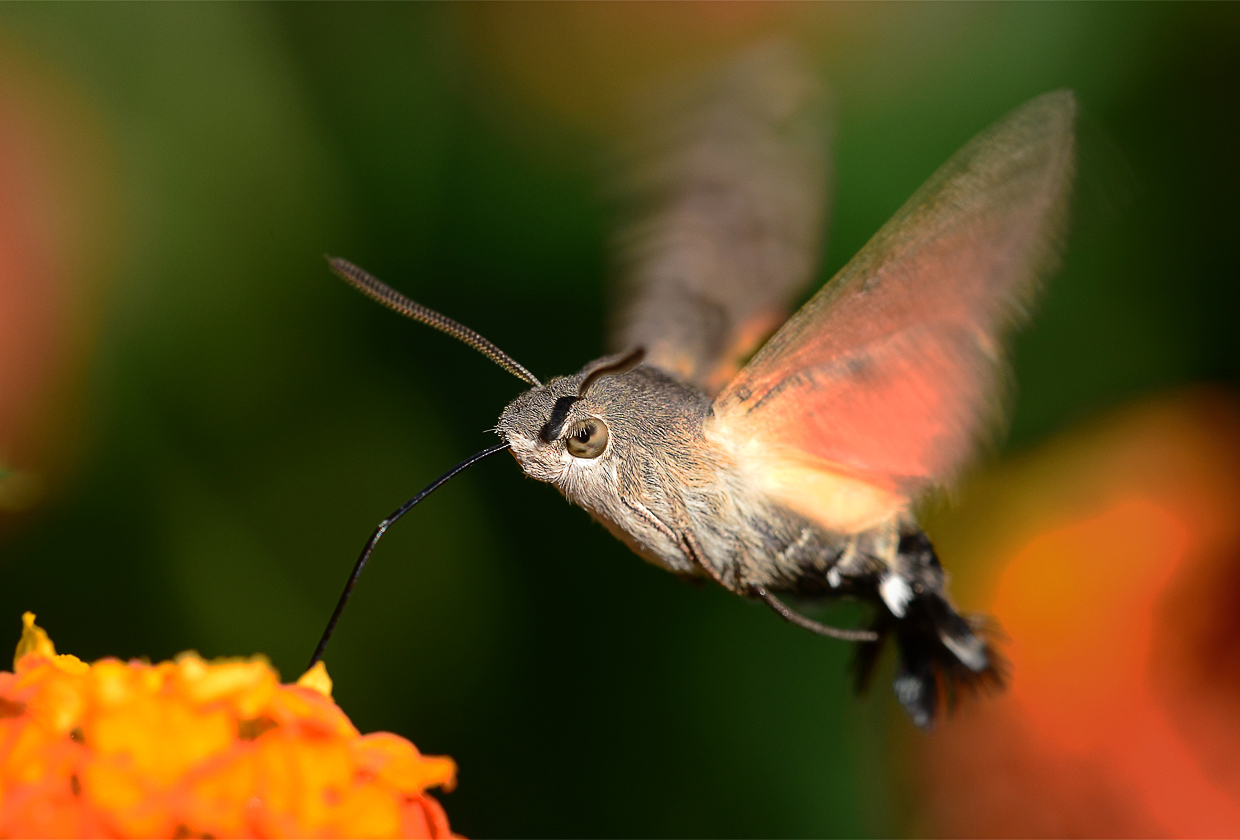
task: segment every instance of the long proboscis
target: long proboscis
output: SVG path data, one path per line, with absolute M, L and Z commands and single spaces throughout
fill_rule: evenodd
M 389 516 L 379 523 L 364 546 L 356 562 L 309 663 L 308 668 L 312 668 L 321 658 L 349 598 L 378 541 L 389 527 L 429 495 L 453 477 L 479 461 L 508 448 L 510 444 L 506 442 L 489 448 L 471 456 L 452 468 L 406 502 Z
M 384 283 L 361 268 L 341 258 L 327 256 L 328 261 L 334 273 L 372 299 L 400 314 L 420 322 L 449 335 L 472 347 L 512 374 L 537 387 L 541 387 L 541 383 L 532 373 L 487 339 L 475 331 L 407 297 Z

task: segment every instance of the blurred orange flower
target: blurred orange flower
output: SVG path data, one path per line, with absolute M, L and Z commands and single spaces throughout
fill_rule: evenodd
M 57 655 L 48 636 L 27 612 L 13 672 L 0 672 L 0 836 L 125 837 L 450 837 L 443 808 L 424 791 L 436 785 L 450 791 L 456 775 L 451 758 L 422 756 L 409 741 L 389 733 L 360 734 L 330 697 L 331 682 L 321 663 L 292 685 L 283 685 L 264 657 L 207 662 L 192 652 L 155 665 L 107 658 L 90 665 L 71 655 Z
M 919 783 L 925 795 L 915 832 L 925 836 L 1238 836 L 1240 830 L 1240 401 L 1229 391 L 1200 389 L 1148 401 L 1055 440 L 979 481 L 958 509 L 934 531 L 937 545 L 951 561 L 961 601 L 995 614 L 1010 638 L 1011 686 L 1007 694 L 970 706 L 920 746 Z
M 5 524 L 5 513 L 27 509 L 53 484 L 78 451 L 75 440 L 83 411 L 78 410 L 84 378 L 104 308 L 99 301 L 115 271 L 123 215 L 114 144 L 91 98 L 79 82 L 25 49 L 28 43 L 7 26 L 0 29 L 0 394 L 0 528 Z

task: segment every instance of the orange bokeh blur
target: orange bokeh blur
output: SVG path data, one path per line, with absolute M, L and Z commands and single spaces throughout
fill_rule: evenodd
M 206 662 L 193 653 L 154 665 L 108 658 L 89 665 L 70 655 L 58 655 L 29 612 L 12 673 L 0 671 L 0 835 L 37 837 L 450 837 L 445 812 L 425 789 L 453 786 L 456 767 L 450 758 L 421 755 L 409 741 L 387 732 L 361 736 L 330 696 L 331 683 L 321 663 L 292 685 L 282 685 L 264 657 Z
M 100 118 L 84 95 L 60 74 L 7 41 L 0 41 L 0 395 L 0 514 L 30 507 L 72 455 L 80 381 L 100 317 L 98 302 L 100 288 L 115 261 L 118 193 L 110 144 Z
M 537 120 L 551 117 L 584 134 L 611 138 L 630 124 L 634 106 L 666 88 L 669 79 L 688 78 L 761 40 L 795 40 L 817 60 L 863 53 L 897 13 L 882 4 L 739 2 L 659 3 L 582 3 L 466 4 L 459 9 L 472 59 L 494 83 L 490 94 L 500 101 L 516 95 L 507 105 L 514 115 L 537 111 Z
M 1234 836 L 1240 833 L 1240 452 L 1240 400 L 1226 391 L 1194 390 L 1138 405 L 1089 428 L 1066 435 L 976 483 L 956 512 L 933 530 L 941 552 L 954 570 L 963 605 L 995 614 L 1007 635 L 1013 675 L 1008 693 L 969 705 L 923 744 L 915 781 L 925 794 L 917 832 L 953 836 Z

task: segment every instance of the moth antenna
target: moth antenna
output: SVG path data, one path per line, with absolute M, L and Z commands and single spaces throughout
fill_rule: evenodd
M 592 369 L 585 377 L 578 391 L 578 397 L 584 397 L 590 387 L 603 377 L 625 373 L 641 364 L 646 354 L 645 348 L 639 346 L 629 352 L 618 360 L 602 363 Z
M 359 267 L 341 258 L 327 256 L 328 262 L 333 272 L 367 296 L 400 314 L 452 336 L 475 349 L 504 369 L 521 379 L 537 387 L 542 387 L 542 383 L 523 366 L 479 333 L 433 310 L 410 299 Z
M 471 456 L 452 468 L 406 502 L 389 516 L 379 523 L 365 544 L 356 562 L 309 663 L 307 670 L 321 660 L 323 653 L 350 596 L 378 541 L 389 527 L 430 494 L 459 473 L 481 460 L 509 448 L 509 444 L 505 442 L 482 451 Z

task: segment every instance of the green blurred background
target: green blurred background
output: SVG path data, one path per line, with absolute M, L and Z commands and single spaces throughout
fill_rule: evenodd
M 600 191 L 599 166 L 627 96 L 662 75 L 694 68 L 772 31 L 794 32 L 817 59 L 836 99 L 835 200 L 822 279 L 845 262 L 940 162 L 1005 111 L 1050 88 L 1075 88 L 1083 108 L 1080 196 L 1064 268 L 1013 349 L 1019 392 L 1006 451 L 1020 450 L 1097 412 L 1145 393 L 1200 380 L 1240 385 L 1240 10 L 1236 4 L 486 5 L 316 4 L 0 5 L 0 87 L 42 111 L 86 188 L 68 189 L 75 261 L 58 275 L 63 316 L 42 397 L 0 405 L 14 417 L 0 466 L 35 490 L 0 494 L 0 612 L 16 641 L 20 611 L 33 609 L 63 652 L 164 658 L 191 647 L 209 656 L 267 653 L 287 680 L 299 675 L 360 546 L 379 518 L 451 465 L 494 441 L 487 430 L 522 385 L 475 353 L 366 301 L 327 272 L 324 252 L 349 257 L 422 302 L 472 325 L 542 377 L 573 371 L 603 351 L 610 210 Z M 902 726 L 885 681 L 866 699 L 850 695 L 845 647 L 803 633 L 717 589 L 694 589 L 649 566 L 503 457 L 463 474 L 386 536 L 326 656 L 338 701 L 363 731 L 392 730 L 461 764 L 459 790 L 442 798 L 456 830 L 468 836 L 792 836 L 899 834 L 910 811 L 889 739 Z

